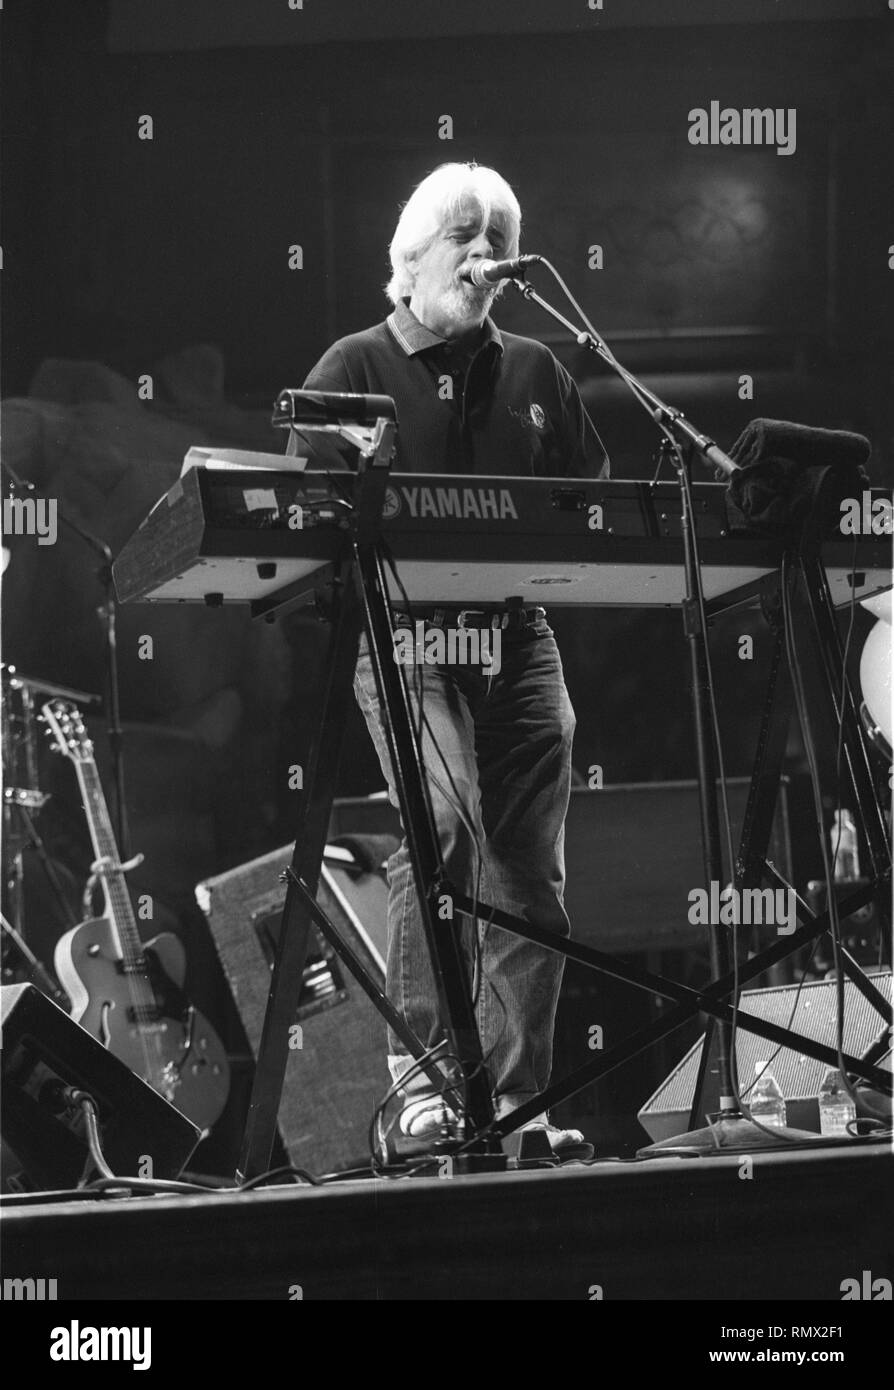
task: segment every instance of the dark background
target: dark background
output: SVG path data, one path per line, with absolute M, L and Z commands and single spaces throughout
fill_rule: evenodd
M 80 0 L 24 5 L 6 5 L 6 392 L 22 391 L 46 354 L 93 356 L 134 377 L 155 357 L 180 345 L 212 340 L 224 349 L 229 393 L 262 399 L 301 376 L 333 338 L 381 318 L 387 247 L 399 205 L 419 178 L 444 159 L 474 159 L 497 166 L 518 190 L 525 216 L 523 245 L 554 258 L 617 349 L 638 369 L 826 373 L 876 446 L 878 469 L 891 465 L 890 363 L 891 119 L 892 20 L 884 0 L 844 0 L 840 3 L 608 4 L 618 15 L 589 12 L 585 4 L 381 5 L 370 24 L 363 0 L 344 0 L 294 13 L 283 3 L 118 4 Z M 714 99 L 728 106 L 797 108 L 797 151 L 689 146 L 687 112 Z M 516 300 L 503 320 L 559 345 L 552 323 Z M 587 271 L 587 246 L 604 245 L 605 270 Z M 287 269 L 287 246 L 303 245 L 304 271 Z M 623 418 L 608 446 L 615 457 L 627 449 Z M 154 139 L 136 139 L 141 114 L 154 117 Z M 452 115 L 454 140 L 438 140 L 438 118 Z M 682 23 L 710 13 L 712 24 Z
M 524 215 L 522 246 L 552 258 L 623 361 L 727 448 L 753 415 L 863 431 L 872 441 L 871 481 L 890 486 L 894 469 L 891 138 L 894 127 L 894 17 L 884 0 L 776 3 L 607 0 L 604 14 L 577 0 L 440 4 L 338 0 L 293 12 L 284 1 L 193 0 L 145 5 L 138 0 L 9 0 L 2 12 L 5 75 L 3 398 L 48 403 L 51 443 L 95 404 L 90 385 L 75 391 L 54 363 L 97 362 L 130 383 L 173 355 L 205 344 L 222 354 L 225 421 L 179 389 L 134 408 L 142 424 L 183 426 L 175 441 L 135 447 L 113 518 L 77 486 L 92 466 L 87 447 L 43 475 L 76 517 L 119 545 L 178 470 L 184 438 L 280 448 L 265 421 L 276 392 L 300 381 L 333 338 L 383 318 L 388 243 L 400 205 L 424 173 L 447 159 L 494 164 L 517 189 Z M 153 892 L 183 924 L 196 880 L 288 840 L 294 812 L 281 769 L 306 756 L 322 634 L 300 618 L 272 637 L 248 635 L 238 619 L 124 612 L 120 660 L 135 848 L 150 847 L 138 889 Z M 694 776 L 686 659 L 677 615 L 631 610 L 554 615 L 579 723 L 575 765 L 602 764 L 607 783 Z M 53 556 L 24 557 L 10 568 L 4 617 L 6 656 L 32 674 L 100 690 L 104 673 L 92 562 L 64 537 Z M 507 295 L 494 315 L 503 326 L 546 340 L 575 375 L 620 476 L 652 476 L 656 438 L 630 398 L 533 307 Z M 714 641 L 729 772 L 749 771 L 767 642 L 756 620 L 738 614 L 715 625 Z M 797 108 L 797 150 L 692 147 L 687 140 L 689 109 L 722 106 Z M 88 855 L 70 783 L 54 768 L 58 789 L 45 821 L 76 879 Z M 361 795 L 382 782 L 360 721 L 351 730 L 339 792 Z M 794 828 L 802 880 L 817 862 L 809 821 Z M 124 420 L 102 416 L 100 425 L 126 466 L 130 436 Z M 150 631 L 162 642 L 152 672 L 136 660 L 136 636 Z M 737 660 L 738 636 L 754 632 L 755 661 Z M 797 782 L 804 768 L 796 736 L 788 769 Z M 604 270 L 587 269 L 588 247 L 603 246 Z M 754 400 L 739 400 L 740 374 L 754 377 Z M 153 141 L 136 138 L 140 116 L 154 119 Z M 302 245 L 303 270 L 288 269 L 288 247 Z M 453 140 L 437 138 L 441 116 L 453 117 Z M 190 737 L 190 754 L 160 738 Z M 854 651 L 870 623 L 857 614 Z

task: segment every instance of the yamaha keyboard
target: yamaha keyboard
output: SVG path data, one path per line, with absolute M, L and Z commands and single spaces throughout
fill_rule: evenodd
M 679 490 L 677 482 L 391 474 L 382 517 L 382 533 L 410 603 L 502 604 L 510 597 L 551 606 L 677 606 L 685 597 Z M 250 603 L 257 614 L 309 599 L 345 553 L 356 474 L 208 464 L 187 468 L 123 547 L 112 569 L 120 601 Z M 730 523 L 724 483 L 692 484 L 705 597 L 727 605 L 753 597 L 760 580 L 780 566 L 781 545 Z M 823 558 L 836 607 L 891 587 L 891 537 L 871 534 L 833 539 L 823 545 Z M 402 589 L 389 574 L 391 598 L 399 599 Z M 875 489 L 872 498 L 889 496 Z

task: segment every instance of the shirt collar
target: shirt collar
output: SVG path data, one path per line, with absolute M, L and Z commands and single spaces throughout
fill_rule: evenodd
M 422 324 L 412 312 L 407 299 L 400 299 L 386 322 L 393 335 L 407 356 L 412 356 L 429 348 L 446 346 L 447 341 Z M 503 349 L 502 335 L 488 315 L 484 322 L 484 334 L 482 340 L 482 346 L 494 344 L 501 353 Z

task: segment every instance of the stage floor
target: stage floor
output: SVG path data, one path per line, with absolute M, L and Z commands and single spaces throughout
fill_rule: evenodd
M 2 1205 L 3 1276 L 56 1279 L 59 1299 L 287 1300 L 292 1299 L 781 1300 L 841 1300 L 843 1280 L 892 1277 L 892 1153 L 889 1145 L 861 1142 L 845 1149 L 753 1154 L 750 1169 L 743 1155 L 570 1165 L 496 1175 L 357 1180 L 323 1186 L 89 1200 L 6 1199 Z

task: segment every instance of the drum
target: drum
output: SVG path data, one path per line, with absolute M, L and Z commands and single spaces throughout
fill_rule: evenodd
M 40 789 L 38 774 L 38 744 L 39 728 L 37 717 L 39 707 L 31 684 L 26 678 L 19 677 L 15 667 L 2 664 L 2 741 L 3 793 L 4 805 L 23 806 L 30 810 L 40 809 L 48 798 Z

